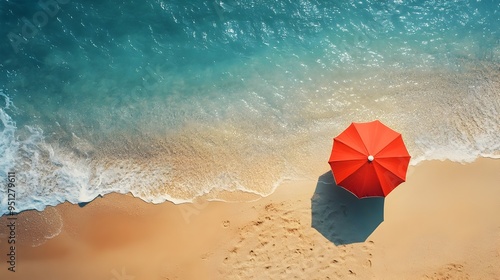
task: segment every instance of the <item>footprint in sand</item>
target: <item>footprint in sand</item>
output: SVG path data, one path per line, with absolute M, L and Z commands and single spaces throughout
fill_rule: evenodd
M 337 247 L 338 251 L 338 255 L 334 260 L 330 261 L 330 266 L 336 269 L 336 271 L 340 272 L 341 276 L 337 275 L 340 278 L 360 278 L 369 277 L 372 265 L 372 252 L 374 245 L 374 241 L 367 241 L 364 243 L 359 243 L 347 245 L 339 246 Z
M 443 279 L 450 279 L 465 280 L 470 279 L 470 278 L 469 274 L 464 271 L 464 266 L 460 264 L 457 264 L 451 263 L 442 267 L 435 272 L 431 275 L 425 275 L 424 277 L 427 279 L 436 279 L 434 280 Z
M 367 250 L 371 250 L 374 246 L 374 241 L 370 240 L 369 240 L 365 242 L 363 248 L 363 249 Z
M 339 261 L 338 259 L 334 259 L 330 261 L 330 265 L 333 267 L 338 267 L 339 265 Z
M 366 260 L 363 264 L 364 268 L 368 268 L 372 266 L 372 258 L 373 256 L 372 251 L 374 247 L 374 242 L 370 240 L 366 242 L 365 243 L 361 248 L 361 249 L 366 255 Z
M 339 263 L 343 264 L 344 262 L 345 264 L 346 260 L 348 257 L 347 249 L 345 245 L 341 245 L 340 244 L 341 248 L 339 248 Z

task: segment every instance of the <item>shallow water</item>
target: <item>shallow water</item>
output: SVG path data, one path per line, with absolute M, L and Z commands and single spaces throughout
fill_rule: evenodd
M 207 193 L 216 200 L 222 191 L 241 191 L 267 196 L 282 180 L 315 176 L 325 172 L 333 138 L 353 121 L 357 122 L 378 119 L 401 133 L 412 156 L 412 164 L 434 159 L 468 162 L 480 157 L 500 157 L 500 33 L 500 9 L 497 1 L 225 1 L 126 1 L 122 3 L 60 0 L 58 6 L 7 2 L 0 5 L 0 69 L 0 176 L 15 170 L 19 181 L 17 200 L 20 209 L 41 208 L 67 201 L 78 203 L 110 192 L 131 193 L 145 200 L 157 203 L 167 200 L 183 202 Z M 0 194 L 2 205 L 7 203 L 6 189 L 2 187 Z

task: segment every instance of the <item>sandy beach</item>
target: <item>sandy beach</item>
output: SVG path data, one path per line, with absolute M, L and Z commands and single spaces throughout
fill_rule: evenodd
M 237 1 L 133 1 L 42 0 L 36 1 L 0 1 L 0 132 L 0 280 L 81 280 L 372 279 L 376 280 L 451 279 L 500 279 L 500 5 L 498 0 L 422 1 Z
M 44 212 L 26 211 L 16 217 L 16 272 L 8 271 L 8 217 L 1 217 L 0 248 L 0 279 L 114 279 L 118 280 L 189 279 L 500 279 L 500 160 L 480 159 L 470 164 L 430 161 L 409 168 L 407 181 L 394 190 L 383 202 L 383 221 L 363 242 L 337 245 L 326 237 L 334 236 L 345 241 L 351 233 L 335 227 L 335 221 L 346 218 L 359 218 L 351 206 L 336 206 L 321 199 L 328 191 L 328 166 L 318 172 L 318 179 L 283 183 L 271 196 L 254 201 L 233 203 L 200 201 L 196 203 L 177 205 L 168 202 L 156 205 L 146 203 L 129 195 L 111 194 L 96 200 L 83 207 L 66 203 L 48 208 Z M 311 225 L 316 223 L 321 225 L 319 231 Z

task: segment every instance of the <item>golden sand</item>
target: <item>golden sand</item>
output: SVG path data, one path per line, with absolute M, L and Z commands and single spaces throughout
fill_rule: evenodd
M 83 207 L 66 203 L 55 207 L 49 207 L 43 212 L 30 211 L 19 214 L 17 222 L 16 273 L 9 272 L 6 254 L 8 250 L 6 225 L 0 232 L 0 279 L 56 279 L 89 280 L 218 279 L 500 279 L 500 160 L 481 159 L 471 164 L 444 162 L 426 162 L 409 169 L 407 181 L 394 190 L 385 200 L 383 221 L 364 242 L 336 246 L 312 226 L 311 200 L 318 184 L 317 179 L 284 183 L 271 196 L 251 202 L 205 202 L 177 205 L 170 203 L 154 205 L 128 195 L 110 194 Z M 1 226 L 8 223 L 4 216 L 0 220 Z

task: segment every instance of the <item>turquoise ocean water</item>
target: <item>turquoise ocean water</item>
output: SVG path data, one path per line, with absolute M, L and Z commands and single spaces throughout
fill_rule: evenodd
M 261 0 L 193 1 L 134 0 L 116 1 L 69 0 L 5 1 L 0 3 L 0 174 L 3 183 L 8 171 L 15 171 L 18 180 L 17 199 L 19 210 L 38 209 L 68 201 L 73 203 L 89 201 L 101 194 L 115 192 L 132 194 L 155 204 L 167 200 L 180 203 L 205 194 L 216 200 L 229 192 L 245 192 L 268 196 L 282 180 L 314 177 L 327 171 L 332 138 L 352 122 L 378 119 L 402 133 L 412 157 L 412 164 L 434 159 L 469 162 L 481 157 L 500 157 L 500 5 L 497 0 L 467 1 L 423 0 L 365 1 L 331 0 L 265 1 Z M 0 189 L 0 205 L 7 205 L 6 186 Z

